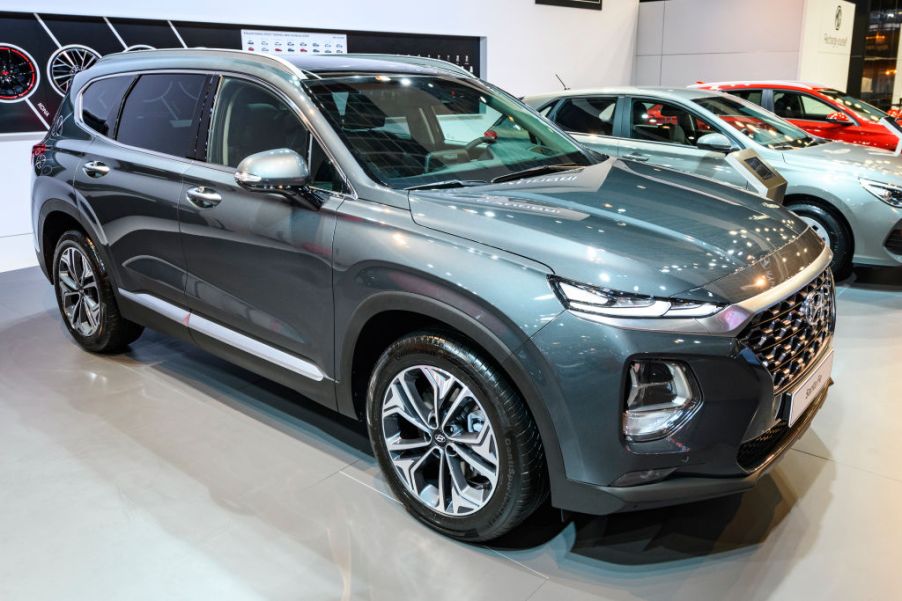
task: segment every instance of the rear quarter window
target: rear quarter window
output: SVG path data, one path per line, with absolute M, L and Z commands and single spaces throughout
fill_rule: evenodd
M 82 94 L 82 105 L 81 114 L 83 123 L 93 130 L 103 135 L 112 137 L 115 131 L 115 126 L 123 98 L 134 80 L 134 76 L 117 76 L 99 80 L 89 84 Z

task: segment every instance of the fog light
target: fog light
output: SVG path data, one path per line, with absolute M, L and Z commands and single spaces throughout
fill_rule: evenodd
M 612 485 L 616 487 L 627 487 L 653 483 L 662 480 L 674 472 L 677 468 L 666 468 L 662 469 L 653 469 L 631 472 L 624 474 L 617 479 Z
M 693 378 L 685 365 L 677 362 L 658 360 L 644 360 L 631 363 L 630 370 L 630 384 L 623 419 L 623 432 L 628 440 L 637 441 L 647 441 L 666 437 L 684 425 L 694 414 L 702 403 Z

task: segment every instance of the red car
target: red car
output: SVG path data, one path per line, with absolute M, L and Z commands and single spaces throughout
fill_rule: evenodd
M 896 149 L 899 139 L 878 122 L 889 114 L 863 101 L 831 88 L 808 83 L 780 81 L 750 81 L 741 82 L 701 83 L 691 87 L 723 91 L 760 105 L 815 136 L 892 150 Z

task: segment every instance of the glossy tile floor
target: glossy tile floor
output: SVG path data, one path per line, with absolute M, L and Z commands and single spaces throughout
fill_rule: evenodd
M 868 271 L 840 289 L 835 386 L 811 430 L 758 487 L 747 495 L 660 510 L 601 518 L 582 517 L 562 524 L 552 510 L 543 511 L 516 535 L 492 547 L 471 547 L 444 539 L 414 522 L 386 492 L 360 426 L 327 413 L 292 393 L 183 344 L 148 331 L 125 356 L 99 357 L 80 351 L 68 338 L 58 317 L 50 287 L 35 268 L 0 274 L 0 597 L 3 601 L 333 599 L 575 600 L 595 598 L 632 600 L 783 599 L 899 599 L 902 579 L 902 272 Z

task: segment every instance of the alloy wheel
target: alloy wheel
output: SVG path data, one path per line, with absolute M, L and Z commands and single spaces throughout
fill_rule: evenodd
M 60 256 L 57 270 L 62 308 L 70 327 L 82 336 L 89 337 L 95 334 L 100 327 L 102 307 L 100 300 L 100 295 L 96 276 L 88 259 L 82 251 L 75 247 L 70 246 L 64 249 Z
M 495 433 L 478 398 L 467 386 L 447 371 L 428 365 L 418 365 L 404 370 L 394 377 L 386 391 L 382 408 L 382 432 L 389 457 L 404 487 L 421 502 L 435 511 L 449 516 L 462 516 L 478 511 L 489 502 L 498 483 L 499 461 Z
M 53 53 L 48 61 L 48 73 L 51 86 L 61 95 L 65 95 L 68 90 L 75 75 L 89 68 L 100 59 L 100 54 L 87 46 L 77 45 L 68 45 L 60 48 Z
M 827 247 L 832 249 L 833 248 L 831 236 L 822 223 L 814 218 L 804 215 L 800 215 L 799 218 L 807 224 L 824 242 Z

